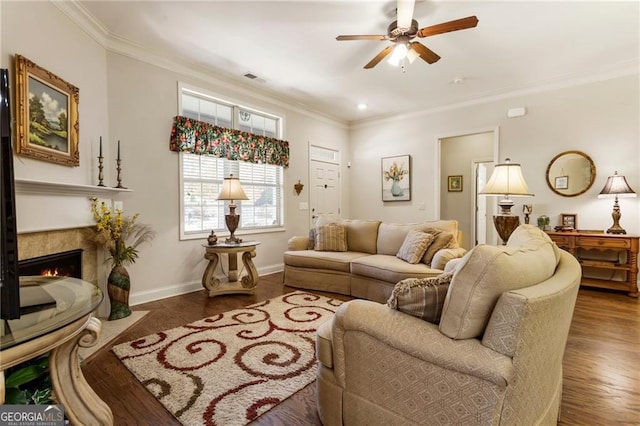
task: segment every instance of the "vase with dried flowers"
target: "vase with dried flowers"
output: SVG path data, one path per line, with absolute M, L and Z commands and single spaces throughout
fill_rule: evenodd
M 399 183 L 403 178 L 403 177 L 409 173 L 408 169 L 404 169 L 404 164 L 399 165 L 394 161 L 387 171 L 384 172 L 384 177 L 385 181 L 392 180 L 391 193 L 393 197 L 401 196 L 405 194 Z
M 129 316 L 131 312 L 129 305 L 130 277 L 125 266 L 134 262 L 138 257 L 138 248 L 142 243 L 151 241 L 156 234 L 149 225 L 137 222 L 139 212 L 130 217 L 126 217 L 120 209 L 111 209 L 103 202 L 99 203 L 96 198 L 91 198 L 91 210 L 96 223 L 93 239 L 96 244 L 102 246 L 109 252 L 110 256 L 107 260 L 112 260 L 112 269 L 107 280 L 108 293 L 111 306 L 109 320 L 115 320 Z

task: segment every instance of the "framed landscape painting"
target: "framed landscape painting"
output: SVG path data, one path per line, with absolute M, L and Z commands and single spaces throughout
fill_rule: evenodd
M 388 157 L 382 158 L 381 164 L 382 184 L 382 201 L 411 201 L 411 159 L 409 155 L 401 155 L 403 156 Z
M 79 166 L 79 151 L 78 146 L 79 126 L 78 117 L 79 89 L 24 57 L 20 55 L 15 55 L 16 85 L 16 96 L 17 154 L 36 159 L 68 166 Z

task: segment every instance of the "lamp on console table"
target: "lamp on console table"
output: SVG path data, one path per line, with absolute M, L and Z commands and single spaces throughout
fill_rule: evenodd
M 615 198 L 612 216 L 614 224 L 605 232 L 612 234 L 626 234 L 626 231 L 620 226 L 619 221 L 621 217 L 620 208 L 618 202 L 618 197 L 636 197 L 637 195 L 630 187 L 627 182 L 625 177 L 620 175 L 619 176 L 616 170 L 613 176 L 609 176 L 603 188 L 598 196 L 600 198 L 609 198 L 614 196 Z
M 511 163 L 509 158 L 506 158 L 505 163 L 500 163 L 496 165 L 492 174 L 484 188 L 478 193 L 481 195 L 502 197 L 498 202 L 501 212 L 493 217 L 494 225 L 504 245 L 512 233 L 519 225 L 519 216 L 512 214 L 511 209 L 514 203 L 509 196 L 533 196 L 528 190 L 527 185 L 523 177 L 520 164 L 515 163 Z
M 247 200 L 249 199 L 244 192 L 239 180 L 231 174 L 230 176 L 224 179 L 223 185 L 220 193 L 217 199 L 220 200 L 229 200 L 229 214 L 225 214 L 225 221 L 230 234 L 229 238 L 225 239 L 225 243 L 237 243 L 242 242 L 242 239 L 235 237 L 234 233 L 238 226 L 240 218 L 235 212 L 236 207 L 235 200 Z

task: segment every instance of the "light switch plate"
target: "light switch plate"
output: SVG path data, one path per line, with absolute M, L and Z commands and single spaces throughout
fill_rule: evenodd
M 115 201 L 114 200 L 113 205 L 114 210 L 118 210 L 123 211 L 123 201 Z

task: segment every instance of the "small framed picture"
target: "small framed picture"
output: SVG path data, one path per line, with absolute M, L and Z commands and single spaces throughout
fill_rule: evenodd
M 569 177 L 567 176 L 557 176 L 559 177 L 555 177 L 555 189 L 568 189 L 568 181 Z
M 562 213 L 561 216 L 561 225 L 565 228 L 569 229 L 567 228 L 577 229 L 577 214 L 572 214 Z
M 463 176 L 461 175 L 454 175 L 452 176 L 448 176 L 448 192 L 462 192 L 463 188 Z

